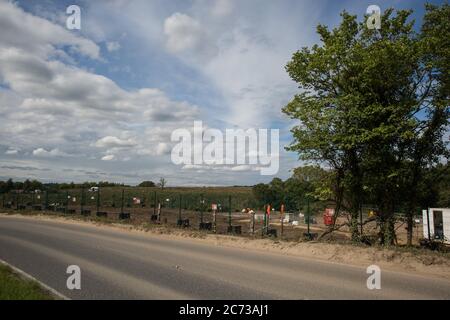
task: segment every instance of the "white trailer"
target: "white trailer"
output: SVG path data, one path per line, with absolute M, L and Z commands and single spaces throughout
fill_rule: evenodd
M 450 244 L 450 208 L 430 208 L 427 210 L 423 210 L 423 235 L 425 239 L 445 240 L 444 241 L 445 243 Z

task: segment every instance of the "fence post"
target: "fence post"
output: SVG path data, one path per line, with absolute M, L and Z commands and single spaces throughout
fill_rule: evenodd
M 158 197 L 157 196 L 158 208 L 158 222 L 162 221 L 161 220 L 162 209 L 164 201 L 160 201 L 162 200 Z
M 84 188 L 83 186 L 81 190 L 80 203 L 80 214 L 83 214 L 83 208 L 84 192 Z
M 364 236 L 363 235 L 363 221 L 362 208 L 362 204 L 360 204 L 360 237 Z
M 182 208 L 182 196 L 180 192 L 179 199 L 179 216 L 178 218 L 179 222 L 178 222 L 180 225 L 181 227 L 181 225 L 182 221 L 181 223 L 182 218 L 181 214 Z
M 203 194 L 201 194 L 200 207 L 201 218 L 200 223 L 203 224 L 203 202 L 204 204 Z
M 153 214 L 156 215 L 156 191 L 154 191 L 154 207 Z
M 307 225 L 307 229 L 308 239 L 309 241 L 311 236 L 310 233 L 310 208 L 309 195 L 307 198 L 307 218 L 308 216 Z
M 45 210 L 48 210 L 48 190 L 46 190 L 45 193 Z
M 70 192 L 66 191 L 65 204 L 65 212 L 66 214 L 68 209 L 69 203 L 69 193 Z
M 98 187 L 97 190 L 96 208 L 96 212 L 99 212 L 100 210 L 100 187 Z
M 54 209 L 53 211 L 57 212 L 57 207 L 61 206 L 63 205 L 61 201 L 61 194 L 60 190 L 57 190 L 56 193 L 55 198 Z
M 120 214 L 123 214 L 124 202 L 124 189 L 122 189 L 121 204 L 121 209 Z
M 253 212 L 252 217 L 252 235 L 256 234 L 255 233 L 255 212 Z
M 264 236 L 267 226 L 267 210 L 269 207 L 269 205 L 265 205 L 264 210 L 264 218 L 263 222 L 262 235 Z
M 213 210 L 213 232 L 216 233 L 217 233 L 217 219 L 216 210 Z
M 229 202 L 228 200 L 229 204 L 228 202 L 229 209 L 228 222 L 230 229 L 232 225 L 231 210 L 232 210 L 231 205 L 231 196 L 230 194 L 228 198 Z

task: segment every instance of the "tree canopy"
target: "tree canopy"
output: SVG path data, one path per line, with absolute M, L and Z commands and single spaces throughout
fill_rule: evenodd
M 137 186 L 142 187 L 154 187 L 157 185 L 152 181 L 144 181 L 142 182 Z
M 353 239 L 359 240 L 357 221 L 359 211 L 365 200 L 375 203 L 379 206 L 380 242 L 389 244 L 394 241 L 394 212 L 400 206 L 404 206 L 409 214 L 411 223 L 413 213 L 417 211 L 419 190 L 425 179 L 424 171 L 448 159 L 448 144 L 443 138 L 448 127 L 449 113 L 449 26 L 450 6 L 446 4 L 439 7 L 427 5 L 422 27 L 419 32 L 414 30 L 414 21 L 410 21 L 411 10 L 386 10 L 381 18 L 381 29 L 369 29 L 363 21 L 358 22 L 357 17 L 346 12 L 342 13 L 342 23 L 332 30 L 322 24 L 316 28 L 322 42 L 309 48 L 305 47 L 295 53 L 286 68 L 291 78 L 298 83 L 300 91 L 283 109 L 284 113 L 300 122 L 292 130 L 294 140 L 287 150 L 299 152 L 301 159 L 332 168 L 334 174 L 332 188 L 337 204 L 351 214 L 351 227 Z

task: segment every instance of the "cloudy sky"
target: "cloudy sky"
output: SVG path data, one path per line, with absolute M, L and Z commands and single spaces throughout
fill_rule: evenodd
M 165 176 L 169 185 L 244 185 L 270 181 L 274 176 L 262 176 L 255 166 L 192 166 L 174 165 L 171 160 L 171 133 L 178 128 L 192 128 L 194 120 L 202 120 L 205 127 L 223 129 L 230 128 L 264 128 L 280 130 L 280 169 L 277 176 L 287 179 L 292 168 L 299 165 L 296 155 L 282 150 L 290 141 L 289 128 L 294 124 L 279 111 L 298 90 L 283 68 L 295 50 L 319 42 L 314 30 L 317 24 L 322 23 L 332 26 L 339 22 L 339 13 L 344 9 L 362 18 L 368 5 L 377 4 L 382 8 L 415 8 L 418 21 L 422 14 L 424 1 L 389 1 L 211 0 L 195 0 L 23 1 L 0 1 L 0 179 L 17 179 L 34 178 L 46 181 L 93 181 L 104 180 L 134 184 L 144 180 L 155 180 Z M 73 3 L 81 7 L 81 30 L 66 29 L 66 8 Z

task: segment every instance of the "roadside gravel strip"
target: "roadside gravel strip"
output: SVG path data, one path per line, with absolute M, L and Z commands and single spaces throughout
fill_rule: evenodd
M 64 222 L 56 220 L 0 215 L 0 258 L 17 267 L 71 299 L 415 299 L 450 299 L 450 280 L 401 272 L 385 271 L 382 267 L 381 290 L 368 290 L 366 284 L 367 278 L 366 267 L 319 261 L 310 258 L 216 245 L 207 241 L 167 237 L 141 232 L 136 232 L 78 222 Z M 65 286 L 68 276 L 66 272 L 68 265 L 78 265 L 81 270 L 81 290 L 70 290 Z

